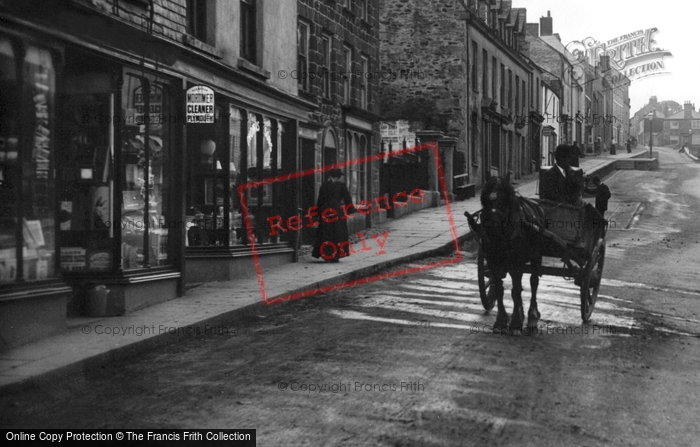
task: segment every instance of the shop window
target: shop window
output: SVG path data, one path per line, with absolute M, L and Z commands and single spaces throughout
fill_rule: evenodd
M 365 191 L 365 167 L 368 163 L 356 163 L 348 166 L 349 174 L 349 188 L 353 202 L 357 204 L 366 198 Z M 349 155 L 349 161 L 356 160 L 360 160 L 366 156 L 366 138 L 357 134 L 352 133 L 348 133 Z
M 243 110 L 231 105 L 216 108 L 221 115 L 225 109 L 229 117 L 228 121 L 217 119 L 211 124 L 201 124 L 188 128 L 187 139 L 188 154 L 187 173 L 187 247 L 244 248 L 250 245 L 250 240 L 244 220 L 247 211 L 257 245 L 280 242 L 280 237 L 271 237 L 267 217 L 280 215 L 280 199 L 276 199 L 275 184 L 245 189 L 245 201 L 247 210 L 243 209 L 238 190 L 240 185 L 277 175 L 281 171 L 282 163 L 284 124 L 271 117 Z
M 260 129 L 260 124 L 255 114 L 248 114 L 248 128 L 246 140 L 247 142 L 247 153 L 248 167 L 257 167 L 257 142 L 258 136 Z
M 170 203 L 171 170 L 169 166 L 173 142 L 171 125 L 166 117 L 173 116 L 172 101 L 169 82 L 153 76 L 127 72 L 124 77 L 124 86 L 122 90 L 122 116 L 126 118 L 126 124 L 122 126 L 122 158 L 123 162 L 121 223 L 122 239 L 122 269 L 146 268 L 171 264 L 172 260 L 167 251 L 169 233 L 177 234 L 179 222 L 173 219 Z
M 54 146 L 54 110 L 55 76 L 51 54 L 44 49 L 32 46 L 26 48 L 21 74 L 17 72 L 14 51 L 9 39 L 0 38 L 0 283 L 20 280 L 33 281 L 45 279 L 55 276 L 55 249 L 54 190 L 51 172 Z M 25 117 L 25 123 L 19 117 Z
M 20 109 L 21 100 L 18 94 L 19 90 L 19 80 L 16 71 L 13 48 L 8 40 L 0 38 L 0 209 L 0 282 L 9 282 L 17 279 L 17 239 L 20 219 L 19 200 L 19 125 L 17 114 L 12 112 Z
M 58 198 L 59 210 L 60 266 L 63 272 L 96 271 L 111 271 L 113 266 L 113 245 L 115 228 L 113 211 L 114 183 L 112 166 L 114 139 L 114 123 L 106 118 L 113 115 L 114 96 L 110 91 L 110 75 L 105 73 L 90 73 L 78 75 L 67 73 L 64 92 L 61 98 L 61 137 L 58 161 L 60 186 Z
M 271 169 L 272 157 L 273 146 L 272 141 L 272 124 L 269 118 L 265 117 L 263 120 L 263 169 Z

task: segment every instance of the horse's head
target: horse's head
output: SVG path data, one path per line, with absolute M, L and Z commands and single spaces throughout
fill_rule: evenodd
M 508 234 L 512 229 L 510 223 L 513 217 L 512 214 L 516 198 L 515 191 L 508 176 L 504 178 L 498 177 L 491 177 L 486 183 L 482 191 L 480 198 L 482 209 L 481 220 L 487 233 L 493 234 L 497 233 L 504 234 Z

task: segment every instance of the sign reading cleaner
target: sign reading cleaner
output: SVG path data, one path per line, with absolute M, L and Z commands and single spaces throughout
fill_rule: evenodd
M 211 88 L 204 86 L 194 86 L 187 90 L 186 97 L 186 123 L 214 123 L 214 92 Z

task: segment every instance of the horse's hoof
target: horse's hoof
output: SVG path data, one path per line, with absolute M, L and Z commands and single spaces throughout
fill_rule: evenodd
M 537 328 L 541 315 L 540 315 L 539 311 L 531 311 L 529 312 L 528 313 L 528 319 L 527 324 L 528 328 Z
M 498 329 L 505 328 L 508 326 L 509 320 L 509 315 L 505 312 L 501 312 L 499 311 L 497 315 L 496 321 L 493 328 Z
M 521 306 L 521 308 L 514 310 L 509 323 L 509 329 L 522 329 L 524 321 L 524 312 Z

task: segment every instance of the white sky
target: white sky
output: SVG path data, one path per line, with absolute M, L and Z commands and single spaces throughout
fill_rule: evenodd
M 630 89 L 631 115 L 649 101 L 650 96 L 657 96 L 659 101 L 674 100 L 682 105 L 687 100 L 694 102 L 697 111 L 700 106 L 700 54 L 695 37 L 697 33 L 697 18 L 700 14 L 700 4 L 695 0 L 583 0 L 579 1 L 567 0 L 513 0 L 512 6 L 516 8 L 527 8 L 527 23 L 539 23 L 539 19 L 550 11 L 553 19 L 553 32 L 559 34 L 564 45 L 590 37 L 602 42 L 639 30 L 656 27 L 658 31 L 653 35 L 656 47 L 670 51 L 673 56 L 664 58 L 665 70 L 671 74 L 655 76 L 633 82 Z

